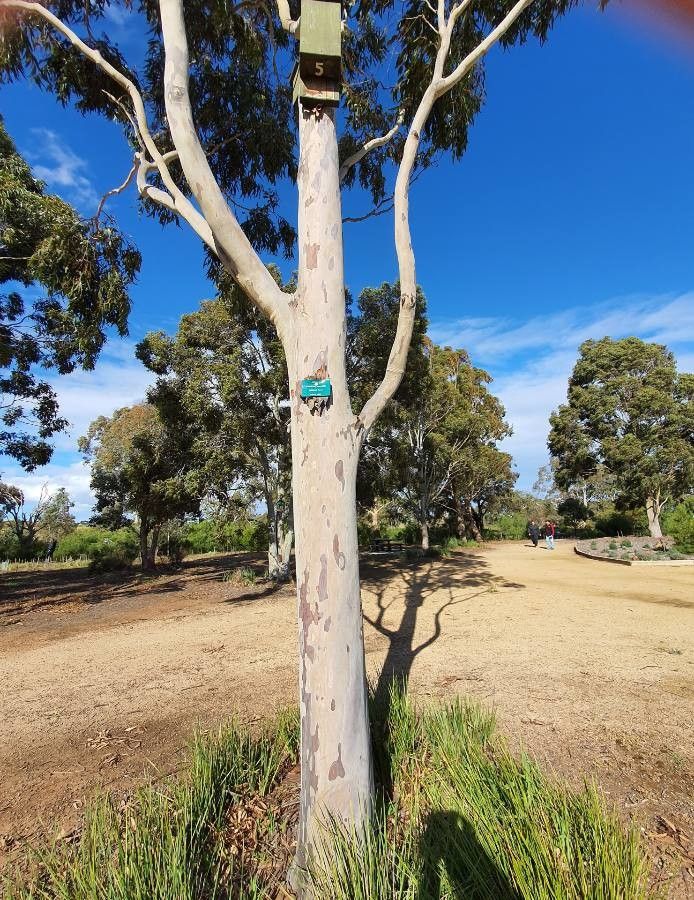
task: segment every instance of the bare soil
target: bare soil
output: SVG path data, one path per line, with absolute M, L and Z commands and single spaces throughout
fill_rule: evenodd
M 635 819 L 649 844 L 655 880 L 671 898 L 694 897 L 694 572 L 689 568 L 640 569 L 606 565 L 574 555 L 570 542 L 559 542 L 554 552 L 518 542 L 459 552 L 441 561 L 366 557 L 362 566 L 367 666 L 374 680 L 404 673 L 422 702 L 459 693 L 477 698 L 496 708 L 501 729 L 576 787 L 593 778 L 626 819 Z M 24 847 L 56 829 L 68 837 L 78 825 L 86 797 L 97 788 L 126 793 L 145 777 L 160 777 L 183 766 L 185 746 L 194 727 L 208 728 L 233 715 L 251 723 L 296 700 L 296 631 L 293 587 L 245 586 L 221 580 L 225 571 L 254 562 L 250 556 L 201 557 L 153 579 L 130 575 L 96 578 L 81 570 L 0 575 L 0 866 L 21 858 Z

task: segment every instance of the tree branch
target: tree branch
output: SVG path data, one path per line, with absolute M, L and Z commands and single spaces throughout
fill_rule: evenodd
M 342 182 L 350 169 L 364 158 L 368 152 L 384 145 L 392 139 L 402 126 L 404 119 L 404 112 L 402 109 L 398 114 L 397 120 L 395 124 L 388 132 L 381 136 L 371 139 L 361 148 L 345 160 L 340 167 L 339 172 L 339 180 Z
M 519 0 L 504 18 L 474 50 L 470 52 L 447 77 L 443 73 L 455 24 L 467 0 L 463 0 L 453 11 L 442 29 L 431 82 L 423 94 L 412 121 L 405 143 L 394 192 L 394 211 L 395 241 L 399 272 L 401 296 L 396 332 L 383 379 L 373 395 L 365 404 L 358 416 L 358 422 L 366 435 L 398 387 L 403 377 L 414 325 L 417 287 L 415 263 L 409 220 L 409 190 L 411 173 L 415 163 L 422 133 L 436 100 L 452 89 L 506 32 L 533 0 Z
M 288 0 L 276 0 L 276 4 L 279 16 L 283 29 L 297 38 L 299 37 L 300 19 L 294 21 L 291 17 Z
M 178 187 L 169 172 L 165 156 L 160 153 L 149 129 L 143 98 L 134 83 L 126 76 L 114 67 L 96 50 L 90 47 L 74 32 L 52 13 L 40 4 L 31 0 L 2 0 L 2 6 L 20 9 L 40 16 L 59 32 L 86 57 L 103 71 L 128 94 L 133 106 L 134 118 L 119 99 L 107 93 L 113 103 L 119 106 L 129 120 L 142 149 L 136 156 L 134 166 L 125 184 L 115 192 L 124 189 L 135 174 L 140 193 L 180 215 L 188 222 L 196 233 L 216 252 L 210 228 L 193 205 Z M 169 193 L 146 184 L 146 174 L 155 167 Z M 146 159 L 145 153 L 149 154 L 151 161 Z M 102 202 L 96 217 L 101 211 Z
M 147 160 L 144 153 L 137 153 L 135 166 L 136 172 L 136 183 L 140 196 L 145 197 L 179 215 L 187 221 L 190 226 L 213 252 L 217 253 L 214 237 L 208 224 L 200 213 L 178 189 L 174 195 L 147 183 L 147 176 L 150 170 L 159 168 L 155 164 Z
M 138 165 L 137 160 L 135 160 L 125 180 L 118 186 L 106 192 L 100 201 L 95 215 L 94 220 L 97 224 L 103 209 L 103 208 L 109 197 L 117 195 L 123 192 L 130 184 L 137 171 Z
M 258 256 L 229 207 L 215 178 L 195 129 L 188 87 L 189 59 L 182 5 L 182 0 L 160 0 L 161 25 L 165 52 L 164 88 L 165 104 L 170 132 L 188 183 L 207 223 L 212 231 L 217 255 L 245 293 L 276 326 L 281 336 L 285 336 L 289 318 L 289 297 L 278 286 Z

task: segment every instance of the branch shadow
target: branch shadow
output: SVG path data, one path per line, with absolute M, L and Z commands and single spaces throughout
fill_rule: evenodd
M 372 696 L 372 713 L 375 725 L 381 730 L 390 719 L 391 687 L 394 683 L 407 683 L 415 661 L 420 654 L 439 640 L 443 632 L 443 614 L 452 607 L 467 603 L 484 595 L 506 590 L 520 590 L 526 585 L 507 580 L 492 573 L 486 560 L 478 554 L 459 552 L 442 559 L 425 559 L 412 562 L 399 559 L 371 563 L 363 567 L 364 588 L 375 596 L 377 608 L 375 617 L 363 612 L 364 620 L 388 640 L 388 650 Z M 404 600 L 404 606 L 399 621 L 393 626 L 386 624 L 387 619 Z M 390 792 L 392 788 L 392 773 L 383 770 L 380 774 L 385 791 Z M 430 632 L 427 637 L 417 641 L 417 632 L 428 625 Z M 401 593 L 394 589 L 398 580 L 404 584 Z M 434 606 L 427 602 L 439 596 Z
M 424 866 L 423 877 L 417 890 L 417 900 L 437 900 L 443 896 L 448 900 L 520 900 L 521 896 L 480 843 L 470 822 L 458 812 L 450 810 L 438 810 L 427 815 L 418 850 Z

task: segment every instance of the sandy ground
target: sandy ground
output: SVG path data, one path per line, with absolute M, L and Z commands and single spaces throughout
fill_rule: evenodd
M 569 543 L 559 543 L 554 552 L 511 543 L 456 554 L 447 560 L 412 563 L 370 557 L 363 562 L 363 592 L 367 667 L 376 680 L 379 672 L 407 674 L 421 699 L 467 693 L 493 706 L 507 735 L 577 786 L 592 776 L 625 818 L 637 818 L 654 859 L 654 877 L 672 898 L 694 897 L 694 570 L 690 568 L 630 568 L 578 558 Z M 85 796 L 99 786 L 125 792 L 146 772 L 164 774 L 181 766 L 185 744 L 194 726 L 211 727 L 230 714 L 252 722 L 295 700 L 296 627 L 293 591 L 243 587 L 222 580 L 223 570 L 240 561 L 228 558 L 191 560 L 182 571 L 150 580 L 119 577 L 104 584 L 79 573 L 0 575 L 0 712 L 0 865 L 17 858 L 24 844 L 57 827 L 67 835 L 77 826 Z

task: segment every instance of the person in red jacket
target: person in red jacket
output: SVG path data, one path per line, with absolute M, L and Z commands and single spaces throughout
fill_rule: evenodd
M 554 549 L 555 524 L 551 521 L 547 520 L 545 524 L 545 535 L 546 545 L 547 549 L 552 550 Z

